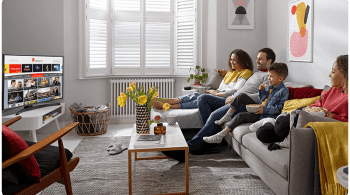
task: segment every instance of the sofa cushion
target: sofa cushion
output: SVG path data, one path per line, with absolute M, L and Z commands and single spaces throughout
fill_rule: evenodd
M 210 89 L 218 89 L 222 81 L 223 77 L 221 76 L 217 73 L 217 69 L 214 69 L 208 77 L 209 81 L 207 82 L 206 82 L 205 86 L 210 87 Z
M 251 133 L 250 129 L 249 128 L 250 125 L 254 123 L 244 123 L 246 124 L 242 124 L 238 126 L 234 129 L 232 133 L 230 133 L 232 137 L 234 137 L 236 141 L 239 141 L 237 142 L 242 143 L 242 137 L 246 134 Z
M 3 151 L 7 153 L 9 155 L 3 155 L 6 156 L 13 157 L 22 151 L 28 148 L 28 146 L 26 142 L 16 133 L 7 127 L 3 126 L 2 127 L 2 136 L 4 144 L 3 147 L 4 145 Z M 30 157 L 20 161 L 19 162 L 14 164 L 14 166 L 18 166 L 25 175 L 26 176 L 31 180 L 35 182 L 39 182 L 40 178 L 40 169 L 38 164 L 34 156 L 30 156 Z M 8 159 L 4 159 L 2 160 L 6 160 Z
M 285 112 L 289 113 L 294 110 L 305 106 L 308 106 L 315 103 L 316 101 L 317 100 L 321 98 L 321 96 L 315 96 L 317 97 L 307 98 L 299 99 L 295 99 L 287 100 L 284 104 L 283 111 L 282 109 L 281 113 Z
M 313 97 L 320 96 L 323 89 L 317 89 L 309 87 L 294 88 L 288 87 L 289 91 L 289 99 L 298 99 L 309 98 Z
M 159 122 L 166 122 L 166 116 L 169 115 L 177 115 L 176 120 L 178 123 L 181 129 L 199 129 L 203 127 L 202 124 L 199 114 L 199 110 L 198 108 L 190 109 L 169 109 L 165 112 L 164 110 L 160 109 L 156 109 L 152 108 L 151 111 L 151 118 L 153 118 L 158 115 L 162 118 Z
M 256 133 L 251 133 L 244 135 L 242 139 L 242 145 L 252 152 L 253 153 L 266 164 L 274 170 L 281 176 L 286 179 L 288 178 L 289 154 L 289 149 L 283 148 L 284 149 L 269 151 L 267 147 L 268 145 L 269 144 L 265 144 L 258 140 L 256 136 Z

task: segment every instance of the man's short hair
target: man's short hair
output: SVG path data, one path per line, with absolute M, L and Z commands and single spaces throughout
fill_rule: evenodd
M 278 76 L 283 77 L 285 79 L 287 78 L 288 74 L 288 66 L 284 63 L 273 63 L 268 69 L 268 71 L 271 71 L 272 70 L 276 72 Z
M 269 48 L 264 48 L 260 50 L 259 51 L 258 53 L 262 52 L 266 54 L 267 61 L 271 59 L 271 64 L 273 64 L 275 62 L 276 56 L 273 50 Z

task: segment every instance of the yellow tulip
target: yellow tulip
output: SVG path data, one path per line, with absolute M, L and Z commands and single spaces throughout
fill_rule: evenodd
M 153 94 L 152 98 L 154 98 L 158 96 L 158 90 L 155 90 L 157 91 Z
M 131 87 L 127 87 L 127 91 L 129 92 L 133 90 Z
M 166 111 L 172 106 L 168 103 L 164 103 L 163 106 L 163 110 Z
M 130 89 L 131 88 L 134 87 L 136 90 L 136 86 L 135 82 L 133 82 L 129 84 Z
M 120 96 L 116 99 L 118 99 L 118 105 L 121 107 L 125 106 L 126 102 L 126 99 L 124 97 Z
M 147 102 L 147 96 L 145 95 L 141 95 L 138 99 L 138 104 L 143 105 Z
M 121 97 L 126 98 L 127 98 L 127 95 L 123 92 L 121 92 L 120 95 Z

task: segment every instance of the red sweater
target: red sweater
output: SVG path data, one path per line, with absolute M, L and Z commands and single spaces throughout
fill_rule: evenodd
M 322 98 L 318 99 L 315 103 L 310 105 L 311 106 L 321 107 L 325 108 L 330 112 L 334 114 L 334 119 L 345 122 L 348 122 L 348 93 L 344 93 L 342 92 L 343 88 L 342 87 L 336 88 L 338 87 L 332 87 L 327 91 L 323 91 L 321 95 Z

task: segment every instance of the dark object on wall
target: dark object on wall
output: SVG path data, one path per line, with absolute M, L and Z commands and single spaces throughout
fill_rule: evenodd
M 184 90 L 191 90 L 191 86 L 186 86 L 185 88 L 184 86 Z
M 244 7 L 240 6 L 236 9 L 235 15 L 236 14 L 247 14 L 246 11 L 246 9 Z

